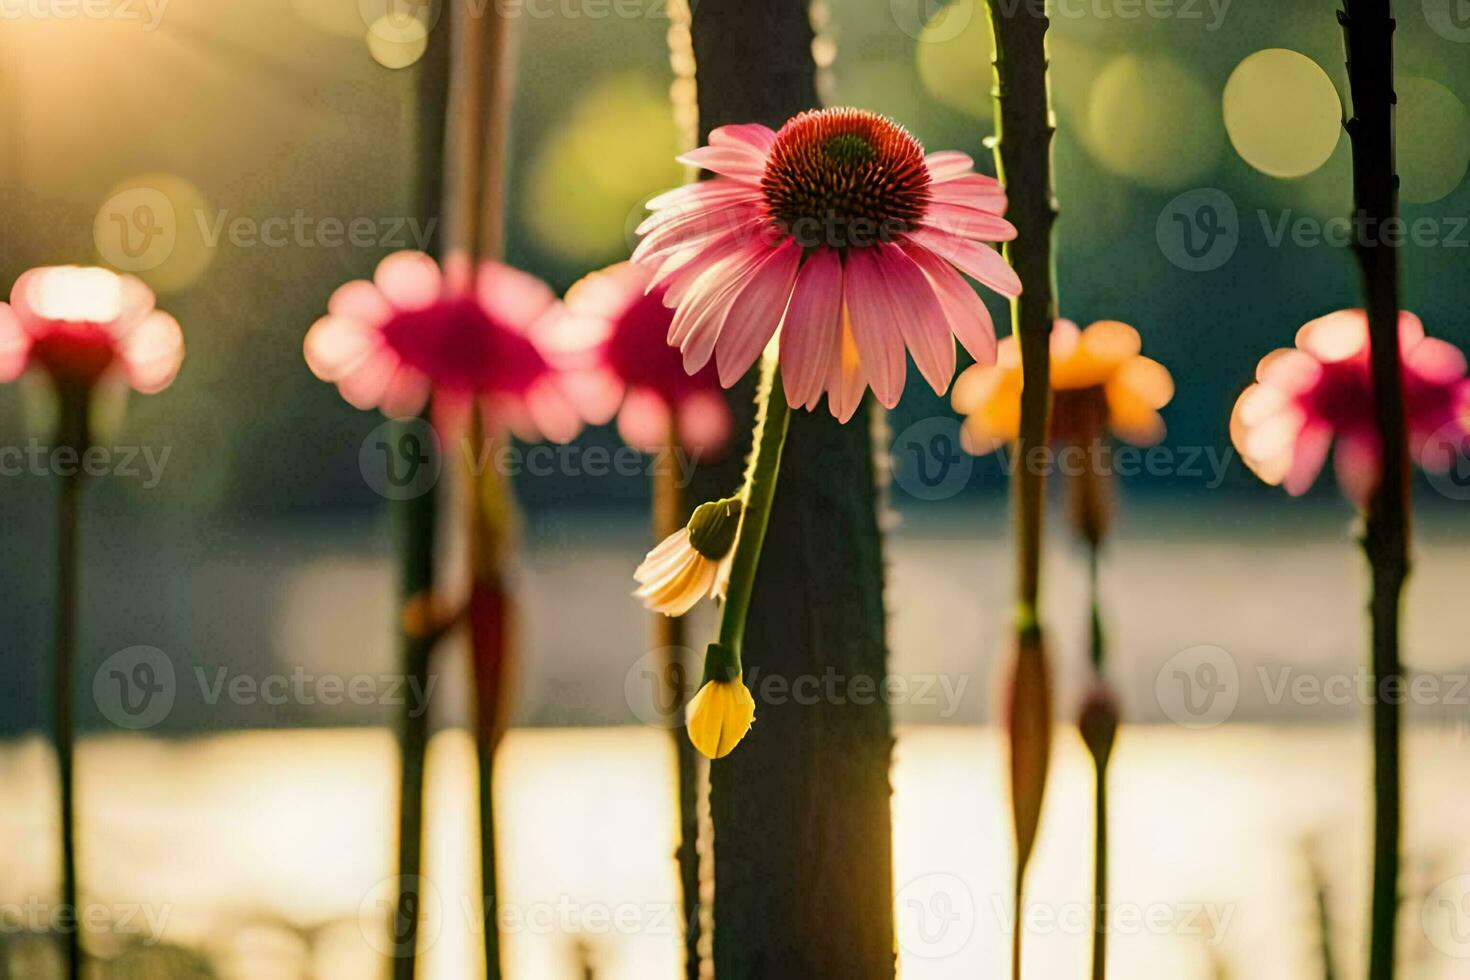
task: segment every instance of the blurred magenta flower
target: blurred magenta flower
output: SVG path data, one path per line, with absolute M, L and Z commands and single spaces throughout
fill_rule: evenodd
M 851 109 L 828 109 L 796 115 L 778 133 L 756 124 L 723 127 L 712 132 L 709 144 L 679 158 L 721 176 L 655 197 L 633 260 L 653 270 L 675 315 L 667 341 L 681 350 L 687 372 L 699 371 L 714 357 L 720 380 L 727 388 L 747 372 L 783 323 L 779 351 L 786 401 L 813 409 L 825 391 L 833 416 L 849 420 L 869 384 L 884 406 L 895 406 L 904 388 L 907 349 L 936 393 L 946 391 L 955 370 L 954 337 L 981 363 L 994 359 L 994 327 L 985 306 L 960 272 L 1008 297 L 1020 293 L 1020 280 L 990 243 L 1011 240 L 1016 230 L 1003 217 L 1007 199 L 996 179 L 973 172 L 971 158 L 955 151 L 930 154 L 902 126 L 874 113 Z
M 1295 348 L 1278 349 L 1260 360 L 1255 381 L 1238 399 L 1231 418 L 1231 439 L 1247 464 L 1265 483 L 1283 486 L 1291 495 L 1301 495 L 1315 482 L 1335 438 L 1334 462 L 1339 484 L 1345 495 L 1360 506 L 1369 500 L 1379 481 L 1380 448 L 1375 422 L 1366 313 L 1358 309 L 1335 312 L 1305 324 L 1297 334 Z M 1453 463 L 1456 453 L 1470 448 L 1470 388 L 1465 357 L 1454 345 L 1426 335 L 1419 317 L 1403 311 L 1399 321 L 1405 403 L 1411 451 L 1423 469 L 1441 473 Z
M 667 448 L 675 434 L 681 447 L 699 455 L 720 453 L 729 438 L 733 422 L 712 364 L 692 374 L 686 373 L 680 356 L 666 341 L 675 313 L 664 304 L 665 287 L 650 288 L 652 272 L 630 263 L 621 263 L 590 274 L 573 286 L 564 299 L 568 316 L 558 332 L 560 342 L 577 358 L 578 368 L 572 374 L 584 415 L 595 424 L 606 423 L 616 412 L 618 430 L 625 443 L 650 454 Z
M 90 389 L 106 377 L 119 376 L 140 393 L 149 394 L 164 390 L 174 379 L 183 360 L 184 344 L 181 330 L 175 318 L 155 308 L 155 294 L 141 280 L 97 267 L 56 266 L 35 268 L 22 274 L 12 288 L 10 305 L 0 303 L 0 381 L 11 381 L 33 366 L 44 370 L 59 387 Z
M 441 432 L 461 432 L 477 399 L 489 417 L 526 440 L 569 441 L 579 432 L 582 420 L 563 387 L 563 379 L 536 342 L 537 334 L 561 317 L 561 306 L 550 288 L 534 276 L 489 260 L 473 268 L 466 259 L 450 257 L 442 270 L 431 256 L 407 250 L 386 257 L 376 269 L 373 281 L 355 280 L 338 287 L 328 302 L 328 314 L 315 323 L 305 338 L 305 357 L 312 371 L 323 380 L 335 383 L 345 400 L 361 409 L 377 408 L 392 418 L 420 413 L 433 395 L 431 411 Z

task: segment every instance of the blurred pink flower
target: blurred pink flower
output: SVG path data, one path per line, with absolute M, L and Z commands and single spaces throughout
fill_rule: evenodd
M 675 430 L 681 447 L 701 455 L 721 452 L 729 437 L 733 421 L 712 364 L 692 374 L 685 373 L 680 355 L 665 341 L 675 313 L 664 305 L 664 287 L 649 289 L 653 276 L 647 269 L 623 262 L 587 276 L 566 293 L 567 316 L 557 334 L 563 349 L 571 355 L 578 400 L 589 422 L 604 424 L 616 413 L 619 433 L 626 443 L 647 453 L 666 449 Z
M 418 414 L 432 397 L 433 420 L 442 432 L 455 433 L 465 426 L 477 399 L 489 418 L 526 440 L 569 441 L 579 432 L 582 420 L 563 388 L 562 380 L 535 341 L 537 333 L 560 317 L 560 304 L 549 287 L 533 276 L 499 263 L 484 261 L 475 269 L 463 258 L 448 259 L 443 270 L 425 253 L 406 251 L 387 256 L 377 267 L 373 281 L 355 280 L 338 287 L 328 302 L 328 314 L 311 326 L 304 343 L 307 364 L 320 379 L 336 384 L 344 399 L 359 409 L 377 408 L 392 418 Z
M 665 303 L 677 311 L 667 341 L 682 350 L 686 371 L 697 372 L 714 357 L 721 382 L 728 388 L 752 366 L 784 320 L 778 348 L 788 404 L 814 408 L 825 391 L 832 415 L 844 421 L 852 416 L 869 384 L 885 407 L 896 405 L 904 387 L 907 349 L 936 393 L 946 391 L 955 369 L 954 337 L 982 364 L 994 361 L 996 343 L 991 317 L 961 272 L 1008 297 L 1020 293 L 1020 281 L 998 252 L 985 243 L 1011 240 L 1016 230 L 1003 217 L 1007 199 L 996 179 L 973 172 L 973 160 L 958 151 L 929 154 L 905 129 L 882 116 L 854 109 L 829 109 L 796 115 L 778 133 L 757 124 L 715 129 L 708 145 L 679 158 L 722 176 L 656 197 L 633 260 L 655 272 L 655 284 L 667 287 Z
M 40 367 L 60 386 L 91 388 L 108 375 L 120 375 L 132 388 L 145 395 L 161 391 L 173 381 L 183 360 L 184 346 L 181 328 L 171 315 L 155 309 L 155 294 L 139 279 L 97 267 L 57 266 L 31 269 L 20 276 L 12 288 L 10 305 L 0 303 L 0 381 L 11 381 L 30 367 Z
M 1367 503 L 1379 480 L 1380 447 L 1374 416 L 1367 318 L 1363 309 L 1339 311 L 1307 323 L 1297 334 L 1295 349 L 1278 349 L 1261 360 L 1255 381 L 1238 399 L 1231 418 L 1231 440 L 1253 471 L 1267 484 L 1282 485 L 1291 495 L 1301 495 L 1315 482 L 1335 438 L 1334 462 L 1340 489 L 1357 504 Z M 1439 473 L 1451 466 L 1457 453 L 1470 448 L 1470 388 L 1465 357 L 1452 344 L 1426 336 L 1421 320 L 1411 313 L 1402 312 L 1399 323 L 1405 402 L 1411 452 L 1421 467 Z

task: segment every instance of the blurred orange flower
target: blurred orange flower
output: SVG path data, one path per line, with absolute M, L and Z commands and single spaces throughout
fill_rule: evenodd
M 1141 339 L 1135 328 L 1117 321 L 1099 321 L 1081 331 L 1071 320 L 1058 319 L 1051 335 L 1051 379 L 1054 395 L 1050 435 L 1054 443 L 1085 445 L 1109 429 L 1120 439 L 1142 447 L 1158 443 L 1166 428 L 1159 412 L 1173 397 L 1174 384 L 1166 367 L 1141 354 Z M 1000 341 L 995 365 L 976 364 L 960 374 L 951 397 L 955 409 L 966 416 L 962 433 L 965 450 L 982 456 L 1018 438 L 1022 376 L 1020 354 L 1014 335 Z

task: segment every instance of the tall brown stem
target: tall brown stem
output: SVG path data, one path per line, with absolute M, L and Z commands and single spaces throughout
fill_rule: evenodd
M 1024 882 L 1039 819 L 1050 753 L 1050 695 L 1045 664 L 1027 662 L 1045 657 L 1038 605 L 1040 582 L 1046 471 L 1036 458 L 1046 447 L 1050 401 L 1050 334 L 1056 315 L 1053 280 L 1052 233 L 1057 213 L 1052 189 L 1051 150 L 1054 127 L 1048 97 L 1046 38 L 1049 22 L 1037 5 L 990 0 L 989 7 L 994 37 L 997 117 L 995 154 L 999 178 L 1006 186 L 1010 204 L 1008 216 L 1018 231 L 1015 240 L 1005 246 L 1005 255 L 1021 279 L 1023 293 L 1011 303 L 1012 326 L 1021 354 L 1023 383 L 1013 491 L 1017 557 L 1017 666 L 1011 718 L 1011 773 L 1017 856 L 1014 888 L 1017 904 L 1013 942 L 1013 977 L 1020 978 Z
M 1374 845 L 1369 980 L 1390 980 L 1394 976 L 1401 832 L 1400 699 L 1388 691 L 1404 681 L 1399 648 L 1402 591 L 1409 572 L 1410 510 L 1409 469 L 1399 336 L 1399 238 L 1384 232 L 1389 222 L 1398 220 L 1398 179 L 1395 167 L 1394 124 L 1394 21 L 1389 0 L 1347 0 L 1339 18 L 1344 34 L 1354 116 L 1345 123 L 1352 142 L 1354 199 L 1360 233 L 1356 248 L 1366 298 L 1376 428 L 1382 455 L 1381 479 L 1364 515 L 1361 543 L 1371 569 L 1372 595 L 1370 602 L 1373 688 L 1372 725 L 1374 749 Z

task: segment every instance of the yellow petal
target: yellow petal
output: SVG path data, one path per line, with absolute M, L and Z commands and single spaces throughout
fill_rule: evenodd
M 1140 400 L 1153 409 L 1161 409 L 1171 401 L 1175 391 L 1174 382 L 1168 370 L 1158 362 L 1146 357 L 1136 356 L 1128 360 L 1121 365 L 1110 384 L 1117 384 L 1127 388 Z
M 696 749 L 708 758 L 717 759 L 729 755 L 753 724 L 755 708 L 753 697 L 742 681 L 706 682 L 689 704 L 687 728 L 689 736 Z

